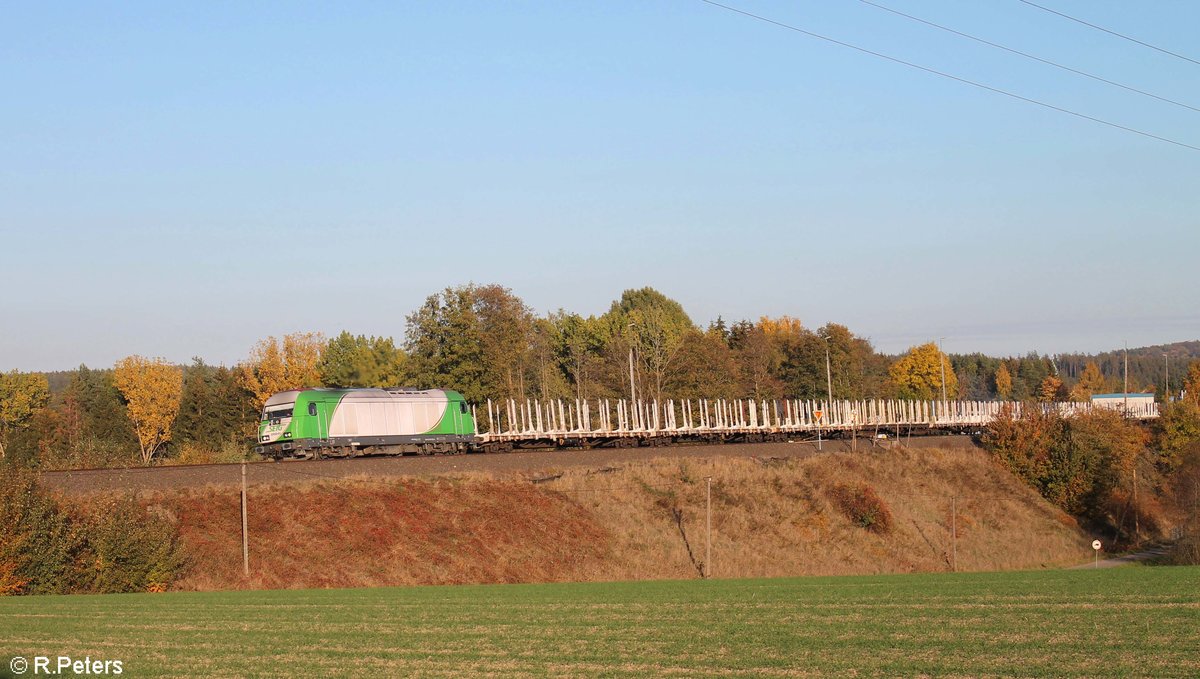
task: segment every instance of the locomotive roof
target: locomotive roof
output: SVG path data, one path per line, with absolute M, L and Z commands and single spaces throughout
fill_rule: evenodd
M 389 400 L 394 399 L 436 399 L 447 398 L 448 393 L 456 393 L 449 390 L 437 389 L 422 390 L 414 388 L 397 387 L 391 388 L 331 388 L 321 387 L 286 391 L 277 393 L 268 398 L 264 405 L 266 407 L 295 403 L 299 394 L 314 392 L 329 394 L 335 394 L 355 400 L 376 398 Z

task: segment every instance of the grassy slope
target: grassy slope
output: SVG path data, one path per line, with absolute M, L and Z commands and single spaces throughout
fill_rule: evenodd
M 847 675 L 910 676 L 1198 676 L 1200 668 L 1200 567 L 1137 567 L 1125 569 L 759 580 L 482 586 L 14 598 L 0 601 L 0 664 L 10 655 L 61 654 L 123 660 L 128 676 L 462 675 L 466 674 L 643 676 L 649 674 L 771 676 Z
M 762 461 L 732 458 L 651 460 L 600 473 L 584 469 L 567 470 L 559 479 L 535 485 L 524 479 L 464 478 L 394 482 L 324 482 L 251 488 L 250 506 L 252 578 L 242 579 L 237 489 L 217 489 L 159 496 L 155 501 L 178 520 L 194 568 L 178 585 L 182 589 L 211 589 L 664 579 L 696 577 L 705 557 L 705 477 L 713 477 L 713 573 L 719 577 L 775 577 L 801 575 L 941 571 L 951 570 L 951 496 L 956 497 L 959 570 L 1030 568 L 1077 563 L 1091 556 L 1087 541 L 1070 520 L 977 452 L 966 450 L 921 450 L 831 454 L 809 458 Z M 890 507 L 896 528 L 880 536 L 852 524 L 829 503 L 829 489 L 846 481 L 870 484 Z

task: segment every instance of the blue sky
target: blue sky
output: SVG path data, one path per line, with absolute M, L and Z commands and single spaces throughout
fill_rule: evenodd
M 300 330 L 403 336 L 405 316 L 438 289 L 469 282 L 505 284 L 535 309 L 602 313 L 623 289 L 650 285 L 679 300 L 697 322 L 789 314 L 811 327 L 840 321 L 888 352 L 943 336 L 947 350 L 995 353 L 1088 351 L 1200 338 L 1200 290 L 1195 265 L 1200 238 L 1200 153 L 1040 108 L 805 37 L 697 1 L 641 2 L 378 3 L 320 7 L 286 3 L 32 3 L 7 6 L 0 30 L 0 283 L 0 369 L 64 369 L 80 364 L 105 367 L 128 353 L 233 364 L 260 338 Z M 1026 96 L 1200 146 L 1200 114 L 1023 60 L 853 2 L 729 2 L 740 8 Z M 1200 68 L 1009 0 L 975 2 L 888 0 L 889 7 L 1200 107 Z M 1044 0 L 1049 6 L 1192 56 L 1200 3 L 1126 3 Z

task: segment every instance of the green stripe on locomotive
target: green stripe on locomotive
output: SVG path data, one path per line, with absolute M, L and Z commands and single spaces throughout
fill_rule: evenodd
M 368 436 L 469 436 L 474 434 L 474 423 L 470 409 L 461 393 L 450 390 L 434 390 L 420 391 L 372 389 L 306 389 L 277 393 L 267 400 L 259 429 L 259 443 L 294 442 L 311 439 L 322 440 Z M 365 431 L 360 411 L 365 407 L 368 414 Z M 401 426 L 406 420 L 410 427 Z

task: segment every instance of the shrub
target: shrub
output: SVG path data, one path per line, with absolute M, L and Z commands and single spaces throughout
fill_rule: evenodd
M 182 564 L 181 552 L 178 547 L 176 529 L 170 522 L 140 506 L 132 497 L 111 499 L 92 509 L 91 515 L 85 518 L 88 540 L 85 556 L 83 577 L 88 590 L 99 593 L 162 591 L 173 581 Z
M 834 506 L 854 524 L 879 534 L 885 534 L 891 531 L 893 523 L 891 511 L 870 485 L 860 483 L 851 485 L 839 483 L 835 485 L 829 494 Z
M 182 564 L 175 525 L 141 507 L 133 498 L 102 501 L 98 504 L 64 507 L 40 487 L 33 473 L 10 464 L 0 464 L 0 595 L 94 592 L 162 591 L 173 581 Z
M 69 517 L 39 486 L 33 473 L 10 464 L 0 465 L 0 594 L 37 594 L 69 591 L 74 583 L 73 563 L 80 544 Z
M 1181 519 L 1179 539 L 1175 545 L 1172 559 L 1174 563 L 1195 565 L 1200 563 L 1200 442 L 1194 442 L 1181 452 L 1179 466 L 1172 478 L 1172 494 Z
M 1154 472 L 1151 455 L 1146 448 L 1148 437 L 1140 425 L 1115 411 L 1099 409 L 1066 417 L 1036 404 L 1026 404 L 1017 416 L 1007 406 L 988 426 L 981 442 L 997 461 L 1038 491 L 1047 500 L 1067 512 L 1109 528 L 1116 534 L 1125 535 L 1124 524 L 1127 519 L 1144 527 L 1147 520 L 1157 529 L 1159 521 L 1152 503 L 1132 507 L 1133 490 L 1140 466 L 1143 487 Z

